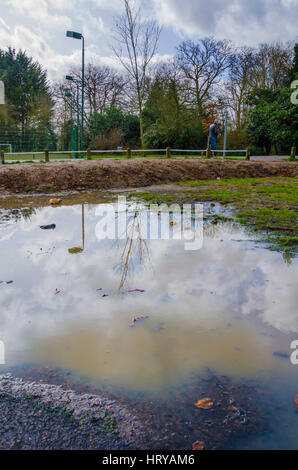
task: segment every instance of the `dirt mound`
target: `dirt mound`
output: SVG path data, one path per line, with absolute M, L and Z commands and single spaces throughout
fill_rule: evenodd
M 207 179 L 245 177 L 263 177 L 274 176 L 293 177 L 298 176 L 298 167 L 296 162 L 281 161 L 277 162 L 229 161 L 194 159 L 158 159 L 103 160 L 38 163 L 27 164 L 5 165 L 0 166 L 0 190 L 2 194 L 57 191 L 99 189 L 110 189 L 147 186 L 158 183 L 167 183 L 192 179 Z

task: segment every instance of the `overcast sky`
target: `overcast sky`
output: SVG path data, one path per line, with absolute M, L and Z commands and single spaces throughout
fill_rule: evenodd
M 0 48 L 11 46 L 24 49 L 47 68 L 51 79 L 59 79 L 67 73 L 71 64 L 80 64 L 81 56 L 80 41 L 64 37 L 66 28 L 84 33 L 86 41 L 86 62 L 113 64 L 114 60 L 111 52 L 113 17 L 122 11 L 123 0 L 0 0 Z M 178 43 L 186 38 L 195 39 L 209 35 L 233 40 L 237 45 L 249 45 L 253 46 L 266 41 L 297 41 L 298 0 L 139 0 L 135 0 L 142 5 L 146 16 L 155 18 L 163 27 L 159 50 L 159 57 L 173 54 Z

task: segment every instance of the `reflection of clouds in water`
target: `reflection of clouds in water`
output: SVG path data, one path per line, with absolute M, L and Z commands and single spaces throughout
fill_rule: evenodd
M 204 342 L 205 335 L 210 339 L 207 332 L 213 331 L 214 338 L 219 336 L 225 345 L 227 362 L 232 353 L 226 350 L 240 343 L 236 338 L 226 339 L 225 327 L 230 320 L 246 324 L 246 330 L 241 333 L 242 343 L 246 341 L 248 350 L 253 347 L 257 352 L 256 330 L 247 328 L 246 315 L 257 314 L 268 324 L 285 331 L 298 332 L 298 320 L 296 310 L 298 297 L 295 280 L 297 276 L 297 259 L 290 267 L 284 264 L 281 255 L 261 248 L 255 248 L 252 241 L 254 237 L 228 226 L 218 226 L 211 236 L 205 236 L 203 249 L 192 252 L 185 251 L 183 241 L 149 241 L 150 263 L 133 271 L 123 290 L 139 288 L 146 290 L 144 294 L 118 294 L 120 274 L 116 269 L 125 241 L 96 240 L 95 229 L 97 221 L 94 210 L 87 211 L 85 215 L 86 244 L 84 253 L 74 255 L 68 254 L 68 248 L 81 242 L 81 206 L 59 208 L 53 215 L 52 208 L 43 208 L 28 221 L 19 222 L 12 241 L 1 242 L 2 258 L 0 279 L 12 278 L 15 282 L 12 286 L 0 285 L 1 325 L 1 338 L 7 342 L 8 348 L 21 350 L 33 347 L 38 340 L 40 354 L 56 355 L 48 345 L 42 352 L 41 344 L 47 344 L 47 339 L 58 333 L 65 336 L 64 340 L 71 344 L 73 333 L 78 344 L 80 334 L 74 332 L 78 323 L 86 338 L 94 326 L 93 341 L 101 337 L 102 348 L 108 347 L 109 340 L 118 342 L 126 352 L 122 358 L 128 360 L 138 353 L 149 369 L 163 371 L 162 362 L 181 363 L 189 344 L 188 355 L 192 355 L 194 360 L 199 350 L 204 358 L 208 356 L 208 342 Z M 152 321 L 167 323 L 167 353 L 162 345 L 162 336 L 153 337 L 148 329 L 138 330 L 138 336 L 128 327 L 133 317 L 148 313 Z M 56 246 L 50 254 L 28 258 L 26 253 L 29 249 L 38 253 L 40 246 Z M 35 227 L 51 222 L 57 223 L 57 230 L 50 232 L 42 232 Z M 172 343 L 177 346 L 179 354 L 175 354 L 168 345 Z M 142 366 L 140 362 L 134 364 L 134 373 Z M 77 357 L 73 346 L 69 346 L 73 356 Z M 90 346 L 101 354 L 103 349 Z M 231 238 L 244 241 L 240 243 L 232 242 Z M 56 296 L 55 289 L 62 291 Z M 110 295 L 103 299 L 104 292 Z M 149 365 L 147 354 L 151 357 Z

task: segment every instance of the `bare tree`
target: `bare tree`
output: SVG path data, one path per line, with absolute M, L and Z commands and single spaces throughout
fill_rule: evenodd
M 292 65 L 293 55 L 293 48 L 291 44 L 276 43 L 270 44 L 266 43 L 260 45 L 257 54 L 257 60 L 254 85 L 255 88 L 270 89 L 276 89 L 280 87 L 286 86 Z
M 177 50 L 177 58 L 178 64 L 188 80 L 190 96 L 191 100 L 196 102 L 197 110 L 199 115 L 204 115 L 204 105 L 208 102 L 214 83 L 215 85 L 229 66 L 229 59 L 232 51 L 230 42 L 225 40 L 223 41 L 218 41 L 212 38 L 206 38 L 196 43 L 189 40 L 182 43 Z
M 247 117 L 249 109 L 247 102 L 247 99 L 254 86 L 254 80 L 257 63 L 257 57 L 256 52 L 253 48 L 243 47 L 238 50 L 231 58 L 228 74 L 228 80 L 225 86 L 225 98 L 224 96 L 225 107 L 230 109 L 234 118 L 236 130 L 239 131 L 244 128 L 247 121 Z
M 125 95 L 124 91 L 126 86 L 127 81 L 120 73 L 108 66 L 96 66 L 90 63 L 86 65 L 85 90 L 86 105 L 84 111 L 84 118 L 87 119 L 89 114 L 96 112 L 103 113 L 104 109 L 111 106 L 122 107 L 125 105 Z M 79 115 L 81 112 L 81 100 L 77 101 L 77 84 L 81 91 L 81 73 L 80 69 L 72 68 L 70 74 L 75 79 L 72 81 L 65 81 L 53 84 L 52 89 L 52 94 L 55 105 L 55 114 L 54 121 L 55 127 L 61 131 L 70 119 L 70 105 L 72 100 L 73 110 L 73 121 L 80 127 L 82 122 L 77 123 L 77 105 L 79 110 Z M 72 97 L 68 97 L 64 94 L 68 91 L 71 91 Z
M 157 50 L 161 29 L 155 21 L 146 21 L 143 17 L 140 9 L 136 8 L 133 0 L 124 0 L 125 13 L 116 19 L 115 24 L 117 46 L 113 47 L 113 50 L 118 59 L 134 83 L 136 93 L 140 124 L 140 132 L 142 148 L 144 148 L 143 107 L 145 96 L 147 78 L 149 66 Z
M 127 81 L 118 71 L 107 66 L 96 66 L 90 63 L 86 65 L 85 76 L 85 88 L 86 110 L 90 113 L 98 112 L 102 113 L 106 107 L 114 106 L 119 107 L 124 104 L 124 92 Z M 81 88 L 81 73 L 80 69 L 72 68 L 71 70 L 71 74 L 74 78 L 75 85 L 78 84 Z
M 65 83 L 60 82 L 52 84 L 52 95 L 54 102 L 54 126 L 59 129 L 62 128 L 66 121 L 68 121 L 70 117 L 70 111 L 69 113 L 70 106 L 70 102 L 69 98 L 65 96 L 66 91 L 68 91 L 67 87 Z

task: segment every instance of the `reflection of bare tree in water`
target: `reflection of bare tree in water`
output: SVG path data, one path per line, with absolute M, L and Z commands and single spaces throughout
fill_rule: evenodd
M 286 264 L 290 266 L 291 264 L 292 266 L 292 262 L 294 257 L 294 253 L 283 252 L 282 257 L 283 255 L 283 259 Z
M 22 208 L 8 208 L 0 209 L 0 223 L 9 221 L 11 220 L 15 222 L 21 220 L 22 218 L 25 220 L 30 220 L 31 217 L 36 214 L 37 210 L 35 208 L 31 207 L 26 207 Z
M 148 246 L 142 234 L 142 228 L 139 211 L 135 211 L 133 216 L 128 220 L 127 225 L 126 236 L 124 248 L 120 258 L 120 262 L 118 266 L 121 273 L 121 278 L 119 287 L 119 291 L 123 288 L 127 280 L 129 272 L 133 270 L 136 262 L 144 263 L 147 256 L 149 259 L 149 251 Z

